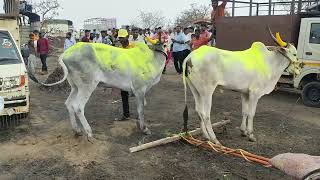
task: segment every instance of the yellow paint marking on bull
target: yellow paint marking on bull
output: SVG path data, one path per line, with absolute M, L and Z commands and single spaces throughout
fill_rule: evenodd
M 201 61 L 206 59 L 208 57 L 213 58 L 209 55 L 216 54 L 220 54 L 218 55 L 220 56 L 216 58 L 221 58 L 222 62 L 223 63 L 225 67 L 229 67 L 236 63 L 238 63 L 242 64 L 245 70 L 248 71 L 253 71 L 257 72 L 260 76 L 268 78 L 271 76 L 271 72 L 270 68 L 266 62 L 265 61 L 266 54 L 264 53 L 269 53 L 269 51 L 266 51 L 262 48 L 265 48 L 264 44 L 260 42 L 256 42 L 252 44 L 251 48 L 243 51 L 232 51 L 222 50 L 214 47 L 204 46 L 201 47 L 193 52 L 192 59 L 194 62 L 192 63 L 201 63 Z M 216 59 L 212 59 L 213 62 Z
M 133 43 L 134 48 L 127 49 L 119 48 L 104 44 L 98 43 L 86 43 L 80 42 L 68 48 L 64 56 L 66 59 L 75 53 L 83 50 L 83 48 L 91 47 L 93 51 L 95 58 L 100 66 L 105 69 L 112 70 L 118 70 L 123 73 L 131 72 L 134 76 L 138 76 L 143 79 L 147 79 L 156 73 L 157 73 L 157 68 L 156 70 L 154 59 L 153 52 L 146 44 L 142 43 Z M 81 60 L 81 57 L 78 59 Z

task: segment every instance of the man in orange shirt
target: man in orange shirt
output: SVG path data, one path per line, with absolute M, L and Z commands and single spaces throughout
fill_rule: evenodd
M 218 0 L 211 0 L 213 9 L 211 15 L 211 19 L 213 26 L 213 31 L 212 31 L 215 38 L 216 36 L 216 22 L 219 17 L 224 17 L 225 15 L 225 9 L 227 2 L 227 0 L 223 0 L 222 4 L 218 5 Z
M 215 25 L 216 20 L 220 17 L 226 16 L 225 15 L 225 9 L 227 2 L 227 0 L 223 0 L 222 4 L 220 5 L 218 5 L 218 0 L 211 0 L 212 4 L 213 10 L 211 14 L 211 19 L 213 24 Z

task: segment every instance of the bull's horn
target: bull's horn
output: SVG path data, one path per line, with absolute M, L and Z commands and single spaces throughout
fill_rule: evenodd
M 274 41 L 274 42 L 278 44 L 278 42 L 276 38 L 273 34 L 269 26 L 268 27 L 269 34 Z
M 287 45 L 287 43 L 282 40 L 280 36 L 280 34 L 278 31 L 276 34 L 276 39 L 278 44 L 282 47 L 286 47 Z
M 155 45 L 158 41 L 159 40 L 154 40 L 147 36 L 146 37 L 145 39 L 153 45 Z

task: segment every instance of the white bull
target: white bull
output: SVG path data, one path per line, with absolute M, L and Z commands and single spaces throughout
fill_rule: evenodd
M 88 137 L 92 137 L 92 130 L 85 117 L 84 110 L 86 104 L 99 82 L 103 82 L 107 85 L 131 92 L 135 95 L 137 104 L 137 109 L 139 116 L 138 128 L 146 134 L 151 134 L 150 130 L 146 126 L 144 120 L 145 93 L 153 86 L 159 82 L 166 60 L 166 55 L 163 51 L 163 46 L 149 39 L 152 44 L 153 51 L 145 43 L 136 43 L 134 48 L 126 49 L 118 48 L 103 44 L 93 43 L 79 43 L 67 49 L 65 53 L 60 56 L 59 61 L 64 71 L 64 78 L 59 82 L 51 84 L 44 84 L 40 82 L 30 73 L 30 78 L 36 82 L 48 86 L 53 86 L 61 83 L 67 79 L 71 87 L 71 92 L 65 103 L 67 107 L 73 129 L 77 134 L 82 132 L 76 119 L 76 115 L 81 123 Z
M 293 45 L 283 42 L 280 37 L 279 32 L 275 38 L 269 28 L 270 36 L 281 46 L 277 47 L 266 47 L 263 43 L 257 42 L 253 43 L 250 49 L 243 51 L 237 51 L 233 52 L 219 49 L 212 47 L 204 46 L 192 52 L 185 60 L 183 67 L 184 72 L 183 76 L 185 88 L 185 96 L 186 108 L 184 113 L 185 131 L 187 130 L 187 115 L 188 111 L 187 104 L 186 83 L 188 84 L 195 99 L 195 108 L 201 120 L 201 128 L 204 136 L 215 143 L 220 144 L 216 137 L 211 125 L 210 115 L 212 102 L 212 96 L 217 86 L 221 86 L 226 89 L 236 90 L 241 93 L 242 101 L 242 113 L 243 117 L 240 129 L 243 135 L 248 137 L 252 141 L 257 141 L 253 134 L 253 120 L 256 110 L 257 102 L 263 95 L 268 94 L 273 91 L 275 86 L 285 69 L 292 74 L 299 74 L 301 70 L 301 63 L 296 59 L 297 50 Z

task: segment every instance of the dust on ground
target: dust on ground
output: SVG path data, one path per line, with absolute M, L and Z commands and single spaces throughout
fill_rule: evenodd
M 272 179 L 292 179 L 280 171 L 247 162 L 243 159 L 209 152 L 180 142 L 173 143 L 133 154 L 129 154 L 129 148 L 145 142 L 156 140 L 181 131 L 182 125 L 182 114 L 184 107 L 183 85 L 180 78 L 174 71 L 171 64 L 167 74 L 162 76 L 162 81 L 149 92 L 147 98 L 148 104 L 145 111 L 146 120 L 153 134 L 149 136 L 145 136 L 138 131 L 133 120 L 125 122 L 117 122 L 113 120 L 121 115 L 121 104 L 110 104 L 111 94 L 102 87 L 98 87 L 87 104 L 85 114 L 93 130 L 96 140 L 92 143 L 88 142 L 85 136 L 77 137 L 73 135 L 64 102 L 69 94 L 56 90 L 52 91 L 42 90 L 31 81 L 31 112 L 28 119 L 23 121 L 21 125 L 14 129 L 0 132 L 0 179 L 117 179 L 144 180 L 155 179 L 159 180 L 178 179 Z M 320 156 L 320 109 L 305 107 L 300 101 L 296 102 L 300 95 L 283 92 L 276 92 L 262 98 L 259 102 L 254 123 L 254 128 L 258 141 L 253 143 L 240 136 L 241 112 L 240 94 L 232 91 L 216 91 L 213 98 L 212 121 L 216 122 L 224 118 L 224 114 L 231 114 L 232 124 L 227 126 L 227 131 L 216 129 L 218 139 L 228 147 L 244 149 L 266 157 L 272 157 L 278 154 L 288 152 L 303 153 Z M 198 118 L 194 110 L 190 110 L 190 129 L 199 126 Z M 48 59 L 50 73 L 57 67 L 56 56 Z M 132 117 L 137 117 L 135 101 L 131 96 L 130 101 Z M 193 98 L 189 91 L 189 99 L 190 107 L 194 107 Z

